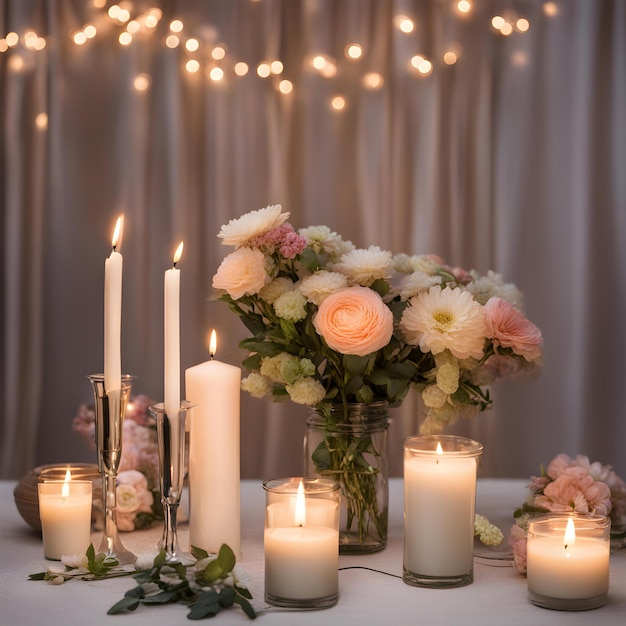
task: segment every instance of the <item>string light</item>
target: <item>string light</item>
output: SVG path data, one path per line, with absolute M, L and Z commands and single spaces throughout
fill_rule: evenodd
M 102 9 L 106 6 L 107 2 L 107 0 L 93 0 L 93 4 L 94 8 L 101 9 Z
M 492 18 L 491 23 L 492 27 L 496 30 L 500 30 L 502 27 L 506 22 L 506 21 L 502 16 L 498 15 L 497 15 Z
M 48 115 L 44 112 L 40 112 L 35 118 L 35 125 L 37 129 L 41 130 L 45 130 L 48 126 Z
M 25 63 L 23 57 L 18 54 L 14 54 L 9 57 L 7 64 L 8 68 L 12 71 L 16 72 L 20 72 L 25 68 Z
M 458 58 L 458 57 L 457 53 L 453 50 L 449 50 L 444 53 L 443 58 L 444 63 L 448 65 L 453 65 L 457 62 Z
M 469 13 L 472 9 L 472 5 L 470 1 L 468 0 L 459 0 L 457 3 L 457 9 L 460 13 L 465 14 Z
M 234 71 L 236 75 L 242 77 L 248 74 L 249 68 L 247 63 L 241 61 L 236 63 L 234 67 Z
M 363 53 L 362 48 L 359 43 L 351 43 L 346 46 L 345 51 L 345 55 L 347 59 L 352 60 L 357 60 L 361 58 Z
M 397 15 L 394 19 L 394 24 L 402 33 L 409 34 L 413 32 L 415 28 L 415 25 L 412 19 L 405 15 Z
M 72 38 L 75 44 L 78 45 L 82 45 L 86 43 L 87 39 L 86 34 L 82 31 L 77 31 L 73 34 Z
M 347 103 L 345 98 L 341 95 L 337 95 L 332 98 L 330 104 L 332 108 L 336 111 L 342 111 L 346 109 Z
M 199 41 L 195 38 L 188 38 L 185 43 L 185 47 L 188 51 L 193 52 L 197 51 L 198 50 L 200 46 Z
M 506 22 L 505 22 L 500 29 L 500 33 L 505 36 L 509 36 L 513 31 L 513 27 L 510 23 Z
M 557 15 L 559 11 L 557 4 L 551 1 L 549 2 L 545 2 L 542 8 L 545 15 L 549 17 L 553 17 Z
M 266 62 L 261 62 L 257 67 L 257 75 L 262 78 L 266 78 L 270 76 L 271 70 L 270 64 Z
M 211 53 L 212 58 L 216 60 L 223 60 L 226 55 L 226 50 L 223 45 L 219 45 L 214 47 Z
M 276 60 L 271 62 L 270 66 L 270 70 L 272 74 L 277 75 L 281 74 L 283 71 L 284 66 L 282 62 L 278 60 Z
M 133 39 L 133 38 L 132 34 L 127 31 L 125 31 L 120 34 L 118 39 L 120 44 L 123 46 L 127 46 L 131 44 Z
M 151 85 L 151 78 L 147 73 L 143 73 L 136 76 L 133 81 L 133 85 L 135 89 L 140 92 L 144 92 L 150 89 Z
M 95 38 L 96 34 L 97 34 L 97 30 L 95 26 L 91 24 L 88 24 L 84 26 L 83 31 L 86 37 L 89 39 Z
M 0 53 L 2 53 L 7 51 L 9 47 L 7 43 L 5 38 L 1 38 L 3 39 L 0 39 Z
M 9 32 L 6 36 L 5 38 L 6 44 L 7 42 L 8 47 L 15 47 L 19 42 L 19 37 L 17 33 L 13 32 Z
M 369 72 L 364 75 L 362 79 L 362 84 L 366 89 L 375 90 L 379 89 L 383 86 L 384 82 L 383 76 L 377 72 Z
M 183 23 L 181 20 L 176 19 L 170 22 L 169 29 L 173 32 L 178 33 L 182 32 L 183 28 L 184 28 Z
M 190 73 L 196 73 L 199 71 L 200 67 L 200 63 L 195 59 L 191 59 L 186 62 L 185 67 L 186 71 Z
M 528 20 L 524 18 L 519 18 L 516 22 L 516 29 L 520 32 L 526 32 L 529 30 L 530 24 Z
M 224 77 L 224 71 L 219 67 L 212 67 L 208 73 L 209 78 L 213 81 L 217 82 L 221 81 Z
M 129 33 L 134 34 L 140 31 L 141 29 L 141 24 L 136 20 L 131 20 L 127 25 L 126 29 Z
M 292 82 L 286 79 L 284 79 L 279 82 L 278 86 L 278 90 L 283 94 L 288 94 L 292 92 L 293 90 L 293 86 Z

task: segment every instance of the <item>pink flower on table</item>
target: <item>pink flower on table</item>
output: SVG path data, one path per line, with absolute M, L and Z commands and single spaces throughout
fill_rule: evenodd
M 601 481 L 596 481 L 589 475 L 581 477 L 562 474 L 544 488 L 543 495 L 538 495 L 534 505 L 554 512 L 559 511 L 574 511 L 580 513 L 594 513 L 606 516 L 611 513 L 611 493 L 609 487 Z
M 522 573 L 525 573 L 527 568 L 527 530 L 516 524 L 512 526 L 508 540 L 508 544 L 512 549 L 514 564 L 517 569 Z
M 259 292 L 264 286 L 270 282 L 270 278 L 265 269 L 266 261 L 265 255 L 259 250 L 246 247 L 241 247 L 225 257 L 213 278 L 213 287 L 217 289 L 223 289 L 235 300 L 247 295 L 253 295 Z
M 488 331 L 488 336 L 492 338 L 495 344 L 507 348 L 511 348 L 514 353 L 524 357 L 528 361 L 536 361 L 542 356 L 542 335 L 540 330 L 509 302 L 500 298 L 491 297 L 485 305 L 485 320 Z
M 117 515 L 116 520 L 119 531 L 133 531 L 136 527 L 136 521 L 138 513 L 152 513 L 153 497 L 152 493 L 148 489 L 148 483 L 145 476 L 140 472 L 136 470 L 126 470 L 118 474 L 117 481 Z
M 393 332 L 393 315 L 378 293 L 365 287 L 355 286 L 338 290 L 330 295 L 323 301 L 313 319 L 313 324 L 316 330 L 324 339 L 330 348 L 342 354 L 365 356 L 386 346 L 391 339 Z

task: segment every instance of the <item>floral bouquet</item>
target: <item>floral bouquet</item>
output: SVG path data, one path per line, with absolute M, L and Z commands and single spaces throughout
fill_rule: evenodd
M 386 402 L 390 407 L 399 406 L 412 386 L 420 391 L 427 415 L 420 429 L 424 433 L 438 433 L 461 417 L 469 417 L 492 406 L 487 385 L 505 375 L 537 369 L 542 359 L 542 335 L 521 311 L 521 292 L 493 271 L 484 276 L 447 265 L 438 256 L 394 254 L 375 246 L 360 250 L 324 225 L 304 228 L 296 232 L 279 204 L 248 213 L 224 225 L 217 237 L 235 249 L 224 258 L 212 281 L 220 296 L 241 319 L 251 335 L 239 343 L 249 354 L 242 363 L 251 373 L 242 380 L 242 388 L 255 397 L 269 396 L 313 407 L 325 421 L 329 436 L 317 454 L 342 467 L 323 468 L 341 481 L 345 501 L 363 502 L 376 472 L 368 459 L 378 455 L 367 438 L 358 442 L 332 435 L 340 422 L 347 422 L 348 410 L 332 410 L 356 403 Z M 341 475 L 358 472 L 359 480 L 343 481 Z M 375 502 L 364 514 L 375 515 Z
M 124 423 L 122 454 L 117 477 L 117 526 L 120 531 L 130 531 L 147 527 L 157 518 L 162 518 L 162 513 L 158 508 L 160 497 L 155 498 L 154 493 L 159 491 L 159 467 L 156 422 L 147 409 L 153 403 L 147 396 L 138 395 L 128 403 Z M 79 407 L 71 427 L 95 450 L 95 415 L 93 407 L 84 404 Z M 96 520 L 96 527 L 103 525 L 103 520 Z
M 574 460 L 565 454 L 560 454 L 548 464 L 547 469 L 541 468 L 541 475 L 531 477 L 530 494 L 526 501 L 514 514 L 515 522 L 509 536 L 509 544 L 513 551 L 514 564 L 522 574 L 526 571 L 526 547 L 528 524 L 534 515 L 552 512 L 573 512 L 585 514 L 591 513 L 610 517 L 613 530 L 623 532 L 626 527 L 626 483 L 608 466 L 598 462 L 590 463 L 588 456 L 578 455 Z

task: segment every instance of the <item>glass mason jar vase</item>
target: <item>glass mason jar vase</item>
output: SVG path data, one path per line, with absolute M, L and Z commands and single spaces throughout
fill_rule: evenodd
M 372 553 L 383 549 L 386 545 L 388 520 L 388 471 L 387 454 L 388 406 L 386 402 L 341 404 L 333 405 L 325 415 L 317 411 L 308 418 L 304 444 L 304 475 L 330 478 L 341 484 L 340 543 L 340 554 Z

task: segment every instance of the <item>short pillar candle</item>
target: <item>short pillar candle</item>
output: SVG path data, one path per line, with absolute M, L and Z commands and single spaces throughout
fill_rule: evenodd
M 42 528 L 44 555 L 47 559 L 60 560 L 63 555 L 70 555 L 85 554 L 91 542 L 92 482 L 83 480 L 59 480 L 43 481 L 38 483 L 39 509 Z
M 527 545 L 527 579 L 529 600 L 534 604 L 546 608 L 561 610 L 585 610 L 601 607 L 606 603 L 609 586 L 610 537 L 610 520 L 602 515 L 558 514 L 552 513 L 540 516 L 529 522 Z
M 291 608 L 323 608 L 333 606 L 338 600 L 339 512 L 340 485 L 332 480 L 320 478 L 285 478 L 263 482 L 266 493 L 266 513 L 264 539 L 265 561 L 265 598 L 268 603 Z
M 428 587 L 454 587 L 468 584 L 473 581 L 473 556 L 476 480 L 479 460 L 482 453 L 482 445 L 470 439 L 454 436 L 433 436 L 411 437 L 404 439 L 404 536 L 403 579 L 408 585 Z

